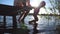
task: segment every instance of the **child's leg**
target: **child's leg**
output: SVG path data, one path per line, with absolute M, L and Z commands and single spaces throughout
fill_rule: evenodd
M 22 18 L 25 13 L 26 12 L 22 12 L 22 14 L 20 14 L 20 16 L 18 20 L 20 23 L 21 21 L 23 18 Z
M 24 20 L 27 15 L 29 12 L 30 11 L 26 11 L 22 13 L 18 20 L 19 21 L 24 23 Z
M 28 14 L 29 12 L 29 11 L 26 11 L 24 14 L 22 19 L 21 20 L 23 23 L 25 18 Z
M 34 24 L 34 22 L 38 21 L 38 19 L 37 15 L 33 15 L 35 20 L 29 21 L 29 24 Z
M 36 22 L 37 20 L 38 22 L 38 18 L 37 15 L 33 15 Z

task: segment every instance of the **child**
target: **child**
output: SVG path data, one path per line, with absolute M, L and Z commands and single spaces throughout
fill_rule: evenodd
M 34 22 L 38 21 L 38 17 L 37 16 L 41 7 L 44 7 L 46 3 L 44 2 L 46 1 L 42 1 L 38 7 L 34 9 L 34 14 L 33 15 L 35 20 L 29 21 L 29 24 L 33 24 L 35 23 Z M 33 23 L 32 23 L 32 22 L 33 22 Z
M 31 9 L 30 6 L 31 8 L 30 1 L 31 0 L 25 0 L 27 1 L 22 3 L 24 6 L 22 11 L 22 15 L 21 13 L 20 16 L 18 20 L 20 22 L 24 23 L 24 20 L 27 15 Z

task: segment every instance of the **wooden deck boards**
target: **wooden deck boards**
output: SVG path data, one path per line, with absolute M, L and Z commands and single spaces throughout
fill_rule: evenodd
M 13 15 L 17 15 L 17 13 L 18 15 L 17 10 L 20 8 L 13 6 L 4 5 L 0 4 L 0 15 L 9 15 L 9 16 Z

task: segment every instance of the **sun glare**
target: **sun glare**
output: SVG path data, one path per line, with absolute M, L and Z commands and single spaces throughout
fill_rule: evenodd
M 32 7 L 38 7 L 39 3 L 43 0 L 30 0 L 30 3 Z M 41 8 L 39 14 L 43 14 L 46 13 L 45 9 L 43 8 Z M 34 12 L 34 9 L 33 9 L 29 12 L 32 13 Z
M 41 1 L 42 0 L 30 0 L 30 2 L 31 6 L 35 7 L 39 7 L 38 6 Z
M 47 14 L 46 10 L 43 8 L 41 8 L 39 14 Z

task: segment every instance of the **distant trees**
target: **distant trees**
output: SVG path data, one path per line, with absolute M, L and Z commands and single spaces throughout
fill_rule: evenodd
M 55 14 L 57 9 L 58 10 L 60 14 L 60 0 L 49 0 L 51 4 L 52 7 L 54 8 L 50 8 L 50 10 L 54 11 Z

